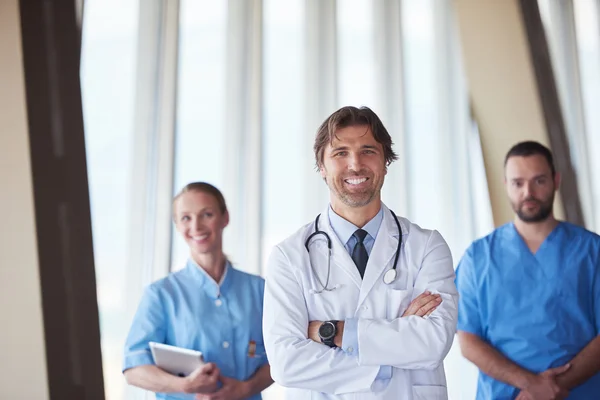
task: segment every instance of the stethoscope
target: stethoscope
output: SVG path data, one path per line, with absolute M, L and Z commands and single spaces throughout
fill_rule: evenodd
M 340 285 L 336 285 L 331 288 L 328 287 L 329 283 L 331 267 L 330 264 L 332 249 L 332 242 L 330 237 L 326 232 L 319 230 L 318 224 L 321 213 L 316 218 L 314 224 L 314 232 L 308 236 L 305 242 L 305 246 L 308 253 L 310 253 L 309 245 L 312 238 L 318 235 L 324 235 L 326 239 L 328 250 L 327 273 L 326 281 L 324 286 L 317 273 L 316 274 L 311 262 L 309 262 L 312 272 L 322 289 L 320 290 L 311 289 L 310 294 L 319 294 L 325 291 L 333 291 L 340 287 Z M 394 212 L 390 210 L 398 228 L 399 236 L 398 244 L 392 269 L 390 269 L 383 275 L 383 282 L 388 285 L 389 285 L 395 281 L 397 277 L 397 266 L 402 244 L 402 230 L 398 219 Z

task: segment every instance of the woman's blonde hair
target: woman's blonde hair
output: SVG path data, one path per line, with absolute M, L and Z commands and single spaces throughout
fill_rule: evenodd
M 173 208 L 176 202 L 184 193 L 191 192 L 200 192 L 208 194 L 212 196 L 217 200 L 221 213 L 224 214 L 227 212 L 227 208 L 225 200 L 223 195 L 219 189 L 212 185 L 208 183 L 204 182 L 193 182 L 184 186 L 178 194 L 174 197 L 173 202 Z

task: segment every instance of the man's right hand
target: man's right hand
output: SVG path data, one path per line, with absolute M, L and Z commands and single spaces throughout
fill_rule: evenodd
M 570 363 L 563 366 L 549 369 L 533 377 L 530 382 L 519 394 L 515 400 L 558 400 L 567 398 L 569 394 L 567 390 L 560 387 L 557 383 L 555 378 L 569 369 Z
M 428 316 L 441 304 L 442 300 L 441 295 L 437 294 L 433 294 L 428 291 L 426 291 L 414 299 L 409 305 L 407 309 L 403 314 L 402 317 L 406 317 L 411 315 L 415 315 L 421 317 Z
M 220 375 L 220 371 L 214 363 L 208 363 L 199 367 L 184 379 L 183 391 L 186 393 L 209 393 L 218 389 L 218 382 Z

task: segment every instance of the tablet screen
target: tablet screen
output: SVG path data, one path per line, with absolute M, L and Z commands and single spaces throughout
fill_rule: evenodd
M 182 377 L 186 376 L 204 364 L 202 353 L 198 351 L 159 343 L 151 342 L 149 344 L 156 365 L 160 368 L 171 374 Z

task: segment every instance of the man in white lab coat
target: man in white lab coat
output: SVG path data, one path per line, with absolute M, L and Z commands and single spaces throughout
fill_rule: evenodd
M 451 346 L 457 323 L 457 294 L 451 253 L 445 241 L 437 231 L 423 229 L 404 218 L 399 218 L 382 203 L 380 193 L 389 164 L 397 158 L 392 149 L 392 140 L 379 118 L 368 108 L 343 107 L 327 118 L 317 132 L 314 148 L 317 166 L 330 191 L 330 203 L 320 216 L 274 248 L 268 263 L 263 318 L 265 345 L 273 379 L 286 388 L 287 399 L 448 399 L 443 361 Z

